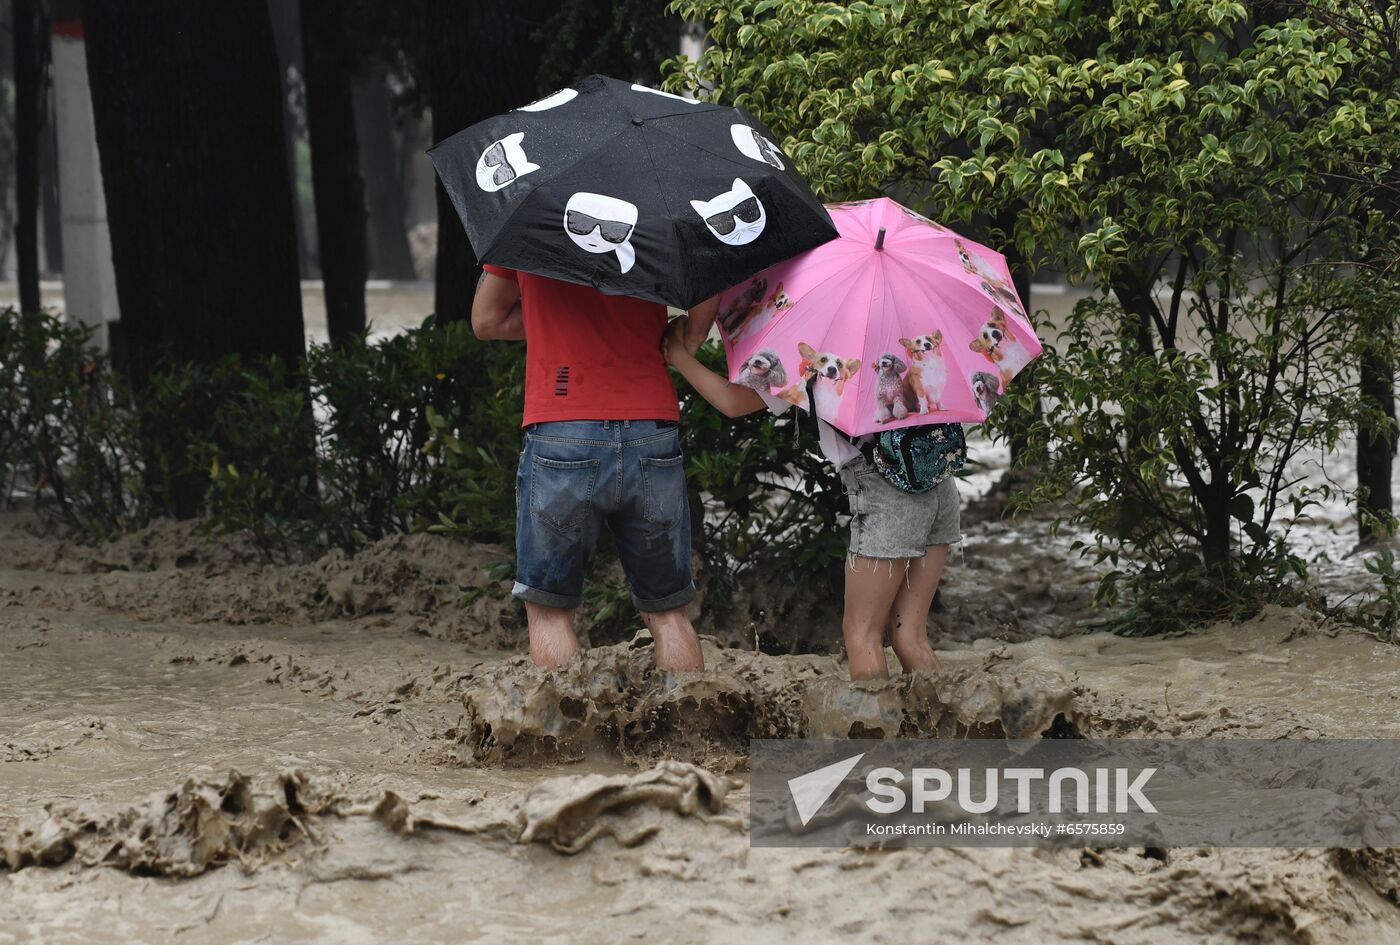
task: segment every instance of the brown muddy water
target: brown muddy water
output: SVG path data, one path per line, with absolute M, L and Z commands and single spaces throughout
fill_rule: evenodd
M 538 673 L 521 653 L 520 617 L 500 587 L 458 607 L 461 586 L 486 586 L 501 549 L 462 547 L 430 535 L 385 539 L 352 558 L 337 554 L 294 565 L 265 565 L 235 539 L 206 540 L 189 527 L 166 522 L 98 549 L 36 534 L 27 518 L 0 520 L 0 943 L 614 941 L 831 941 L 1400 943 L 1400 851 L 1127 849 L 851 851 L 748 849 L 747 739 L 818 735 L 1173 737 L 1400 737 L 1400 649 L 1302 610 L 1272 607 L 1250 622 L 1148 641 L 1073 631 L 1086 619 L 1093 574 L 1058 549 L 1039 524 L 968 521 L 966 555 L 949 572 L 945 606 L 930 626 L 945 668 L 938 674 L 852 688 L 837 655 L 768 656 L 740 647 L 746 633 L 709 625 L 705 673 L 680 678 L 654 672 L 648 639 L 595 648 L 561 674 Z M 1341 587 L 1356 586 L 1357 561 L 1331 563 Z

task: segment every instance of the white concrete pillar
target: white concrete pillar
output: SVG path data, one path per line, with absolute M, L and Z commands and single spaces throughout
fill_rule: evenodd
M 92 342 L 105 351 L 109 343 L 107 324 L 120 320 L 105 200 L 86 65 L 85 49 L 81 20 L 55 18 L 52 41 L 52 59 L 59 172 L 59 192 L 64 262 L 64 306 L 67 319 L 96 328 Z

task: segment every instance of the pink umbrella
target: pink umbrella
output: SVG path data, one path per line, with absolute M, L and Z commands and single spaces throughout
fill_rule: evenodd
M 1015 290 L 1004 257 L 886 198 L 827 206 L 841 237 L 768 269 L 722 294 L 717 320 L 726 346 L 731 381 L 808 408 L 808 381 L 812 380 L 817 415 L 852 436 L 903 426 L 984 420 L 1013 377 L 1042 351 Z

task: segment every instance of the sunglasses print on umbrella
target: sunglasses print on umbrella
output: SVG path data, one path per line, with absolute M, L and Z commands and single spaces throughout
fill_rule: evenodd
M 599 219 L 576 210 L 567 210 L 566 215 L 566 227 L 572 233 L 579 236 L 588 236 L 594 229 L 598 229 L 603 239 L 615 245 L 625 243 L 634 225 L 623 222 Z
M 780 170 L 786 169 L 773 145 L 756 131 L 751 129 L 760 158 L 767 163 Z
M 735 228 L 737 219 L 746 223 L 754 223 L 760 218 L 761 210 L 757 197 L 749 197 L 730 209 L 704 218 L 710 227 L 721 235 L 729 235 Z
M 487 150 L 482 158 L 487 168 L 494 168 L 493 181 L 497 186 L 502 186 L 511 182 L 516 179 L 517 173 L 508 160 L 503 143 L 498 141 Z

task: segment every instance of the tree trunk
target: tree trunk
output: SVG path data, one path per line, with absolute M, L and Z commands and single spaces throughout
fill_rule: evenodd
M 433 141 L 440 141 L 467 126 L 530 101 L 540 93 L 533 64 L 538 60 L 539 43 L 535 35 L 553 10 L 553 4 L 542 0 L 478 0 L 470 4 L 441 0 L 428 0 L 430 97 Z M 469 319 L 473 294 L 481 266 L 466 237 L 465 231 L 441 183 L 437 182 L 438 231 L 435 294 L 436 317 L 443 322 Z
M 344 8 L 337 0 L 301 0 L 308 125 L 320 261 L 329 339 L 337 347 L 366 329 L 365 284 L 367 276 L 365 202 L 356 135 L 353 93 L 354 67 Z
M 84 14 L 90 82 L 121 313 L 121 363 L 138 391 L 164 365 L 215 362 L 227 355 L 241 355 L 246 366 L 265 354 L 294 365 L 305 354 L 293 209 L 281 112 L 281 84 L 265 0 L 145 0 L 140 6 L 85 0 Z M 208 475 L 185 469 L 167 500 L 169 510 L 180 516 L 194 515 Z M 164 449 L 179 450 L 179 443 L 162 443 Z M 299 449 L 294 433 L 288 449 Z
M 1041 399 L 1037 396 L 1029 410 L 1009 412 L 1005 419 L 1010 447 L 1010 463 L 1012 469 L 1038 465 L 1043 457 L 1032 454 L 1029 444 L 1030 429 L 1042 419 Z M 1027 261 L 1011 243 L 1005 253 L 1016 292 L 1023 303 L 1027 316 L 1033 310 L 1030 271 Z M 1032 362 L 1013 383 L 1030 387 L 1035 385 L 1034 374 L 1035 366 Z M 1010 227 L 1006 227 L 1006 232 L 1010 233 Z
M 38 164 L 41 69 L 39 46 L 41 25 L 37 0 L 12 0 L 15 104 L 16 204 L 15 248 L 20 310 L 24 313 L 38 312 L 41 306 L 39 281 L 38 236 L 39 191 Z
M 62 229 L 59 184 L 59 159 L 53 107 L 53 83 L 48 65 L 51 61 L 51 41 L 49 29 L 45 29 L 41 38 L 41 53 L 45 68 L 43 73 L 40 118 L 41 122 L 38 157 L 39 165 L 40 199 L 44 241 L 44 271 L 54 274 L 63 272 Z
M 1226 587 L 1233 571 L 1234 562 L 1233 547 L 1233 521 L 1230 515 L 1225 490 L 1212 483 L 1205 493 L 1196 495 L 1202 506 L 1204 530 L 1204 537 L 1201 548 L 1203 560 L 1207 574 L 1220 582 L 1221 588 Z
M 293 82 L 293 76 L 304 76 L 299 0 L 268 0 L 268 4 L 282 87 L 283 134 L 286 148 L 289 178 L 293 186 L 293 208 L 301 278 L 309 278 L 314 271 L 315 249 L 308 236 L 308 225 L 299 194 L 296 149 L 304 107 L 304 85 Z
M 378 278 L 410 281 L 416 277 L 405 222 L 407 216 L 404 183 L 395 149 L 391 105 L 383 69 L 376 65 L 354 88 L 355 118 L 367 196 L 371 269 Z
M 1393 464 L 1397 446 L 1395 426 L 1396 402 L 1391 370 L 1378 354 L 1373 353 L 1363 357 L 1360 367 L 1360 386 L 1362 395 L 1380 409 L 1389 420 L 1389 425 L 1358 429 L 1357 446 L 1358 486 L 1363 495 L 1359 503 L 1360 523 L 1359 536 L 1363 542 L 1381 533 L 1387 534 L 1394 529 L 1392 482 Z M 1373 520 L 1383 524 L 1378 528 L 1372 524 Z

